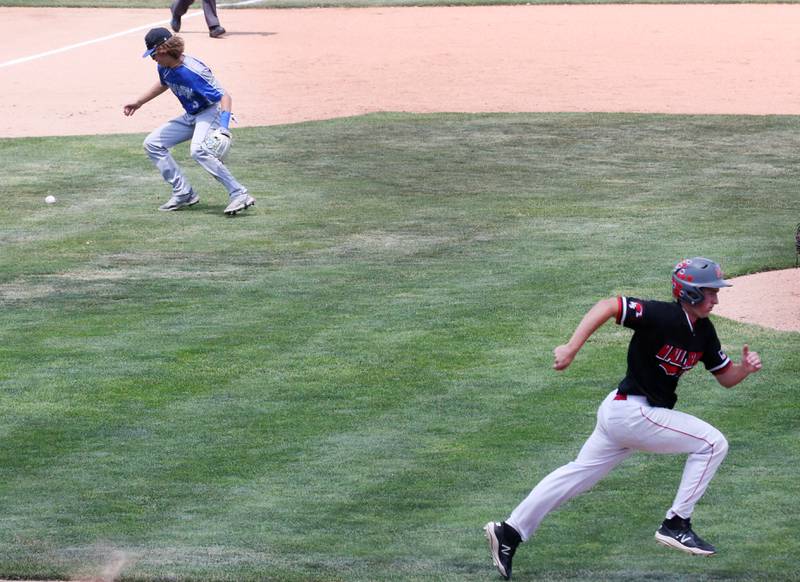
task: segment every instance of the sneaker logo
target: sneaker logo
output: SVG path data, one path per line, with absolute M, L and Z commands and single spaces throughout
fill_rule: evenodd
M 685 545 L 689 545 L 693 542 L 693 538 L 690 534 L 686 533 L 679 535 L 679 541 Z
M 505 555 L 510 555 L 511 551 L 511 547 L 505 544 L 501 544 L 501 553 Z

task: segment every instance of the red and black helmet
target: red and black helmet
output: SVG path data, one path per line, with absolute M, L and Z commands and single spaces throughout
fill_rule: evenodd
M 674 268 L 672 272 L 672 292 L 675 299 L 694 305 L 704 301 L 703 288 L 719 288 L 733 286 L 724 280 L 721 268 L 716 262 L 702 257 L 681 260 Z

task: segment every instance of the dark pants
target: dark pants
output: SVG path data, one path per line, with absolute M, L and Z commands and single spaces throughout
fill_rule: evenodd
M 220 25 L 217 15 L 216 0 L 202 0 L 204 15 L 208 28 L 211 29 Z M 188 11 L 190 5 L 194 3 L 195 0 L 175 0 L 172 4 L 171 9 L 173 16 L 180 18 Z

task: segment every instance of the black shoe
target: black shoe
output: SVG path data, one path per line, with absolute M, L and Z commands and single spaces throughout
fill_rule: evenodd
M 217 38 L 225 34 L 227 32 L 226 31 L 223 27 L 218 25 L 214 27 L 209 30 L 209 36 L 213 38 Z
M 170 24 L 173 31 L 177 33 L 180 31 L 181 25 L 181 18 L 173 15 L 172 19 Z
M 655 534 L 656 541 L 666 546 L 678 549 L 691 554 L 709 556 L 716 553 L 714 546 L 706 542 L 693 531 L 689 519 L 684 519 L 676 516 L 669 520 L 665 520 Z
M 521 542 L 521 538 L 516 530 L 504 523 L 490 522 L 484 526 L 485 536 L 489 542 L 492 559 L 502 577 L 506 580 L 510 580 L 512 571 L 512 558 L 518 546 Z

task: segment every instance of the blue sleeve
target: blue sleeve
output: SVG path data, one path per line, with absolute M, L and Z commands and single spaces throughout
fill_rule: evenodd
M 208 70 L 210 79 L 186 66 L 177 69 L 181 84 L 187 87 L 191 92 L 205 100 L 209 103 L 216 103 L 220 101 L 224 93 L 221 89 L 212 83 L 213 78 Z M 189 97 L 187 94 L 183 97 Z
M 211 103 L 215 103 L 219 102 L 224 94 L 223 91 L 207 82 L 206 80 L 201 77 L 197 77 L 199 82 L 193 89 L 204 97 Z

